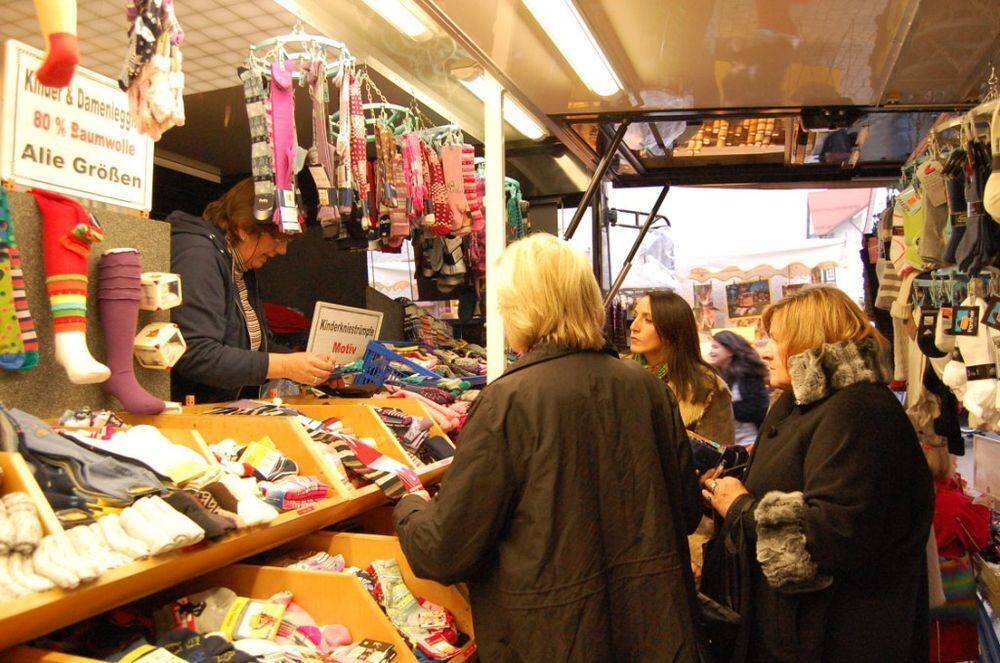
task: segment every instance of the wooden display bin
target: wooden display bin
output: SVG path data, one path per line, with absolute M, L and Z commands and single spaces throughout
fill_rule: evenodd
M 342 421 L 346 430 L 358 437 L 375 439 L 377 447 L 382 453 L 403 463 L 410 467 L 414 465 L 396 439 L 393 433 L 370 408 L 375 407 L 394 407 L 405 413 L 429 419 L 432 423 L 430 435 L 449 439 L 447 435 L 436 422 L 425 406 L 417 400 L 403 398 L 343 399 L 339 398 L 321 399 L 311 396 L 288 397 L 283 402 L 308 417 L 322 421 L 331 417 L 336 417 Z M 217 403 L 204 405 L 184 406 L 183 415 L 202 414 L 219 406 Z
M 348 627 L 354 642 L 367 638 L 393 644 L 398 654 L 396 661 L 415 661 L 406 643 L 359 582 L 348 574 L 321 574 L 298 570 L 235 564 L 187 582 L 163 597 L 163 605 L 178 597 L 219 586 L 231 589 L 239 596 L 264 599 L 284 590 L 291 591 L 295 602 L 310 614 L 319 625 L 338 624 Z M 5 652 L 5 660 L 14 663 L 83 663 L 96 660 L 25 647 Z
M 449 439 L 447 434 L 436 421 L 427 407 L 421 401 L 411 398 L 379 398 L 353 399 L 335 398 L 323 399 L 312 396 L 299 396 L 284 399 L 286 404 L 310 416 L 319 416 L 308 413 L 313 408 L 322 408 L 345 405 L 360 405 L 395 408 L 409 415 L 422 417 L 432 420 L 432 425 L 430 432 L 430 436 L 439 436 Z M 313 410 L 319 414 L 323 410 Z
M 0 603 L 0 661 L 27 660 L 64 661 L 58 654 L 46 653 L 47 658 L 13 658 L 8 648 L 113 608 L 165 589 L 199 575 L 284 544 L 301 536 L 350 519 L 385 504 L 387 500 L 375 485 L 345 492 L 293 511 L 286 512 L 268 525 L 240 530 L 214 542 L 205 542 L 193 547 L 138 561 L 107 572 L 95 581 L 69 591 L 58 589 L 32 594 L 16 601 Z M 264 417 L 160 415 L 156 417 L 125 417 L 131 424 L 145 423 L 155 425 L 175 442 L 202 448 L 204 442 L 231 437 L 239 441 L 249 441 L 269 434 L 282 451 L 298 462 L 302 471 L 323 476 L 319 462 L 312 454 L 312 442 L 300 424 L 289 418 Z M 40 506 L 44 528 L 47 532 L 58 531 L 59 524 L 53 513 L 43 513 L 48 504 L 20 454 L 0 454 L 0 465 L 6 473 L 3 490 L 25 489 Z M 416 470 L 426 486 L 440 480 L 450 463 L 448 459 Z M 27 650 L 19 648 L 18 657 Z
M 341 421 L 345 430 L 349 431 L 357 437 L 374 439 L 377 447 L 383 454 L 413 469 L 416 465 L 408 455 L 393 433 L 382 421 L 378 414 L 370 407 L 364 404 L 337 404 L 328 405 L 295 406 L 303 414 L 314 419 L 323 420 L 334 417 Z
M 332 488 L 335 495 L 345 498 L 352 496 L 351 488 L 345 484 L 328 464 L 303 426 L 291 417 L 279 417 L 224 415 L 178 415 L 170 414 L 150 416 L 120 415 L 128 424 L 151 424 L 162 430 L 189 430 L 200 436 L 206 452 L 211 456 L 208 446 L 228 438 L 244 445 L 268 435 L 280 452 L 297 463 L 301 475 L 315 476 Z
M 36 507 L 45 534 L 51 534 L 64 531 L 56 515 L 34 477 L 28 464 L 19 453 L 7 452 L 0 452 L 0 468 L 3 472 L 3 479 L 0 485 L 0 495 L 15 492 L 25 492 L 30 496 Z
M 394 505 L 387 504 L 372 509 L 338 525 L 339 530 L 347 532 L 381 535 L 395 537 L 397 533 L 394 527 L 393 516 Z
M 347 565 L 362 568 L 368 567 L 372 561 L 382 559 L 395 559 L 399 564 L 404 582 L 414 595 L 428 600 L 449 610 L 454 615 L 458 629 L 470 637 L 470 641 L 465 647 L 463 653 L 450 660 L 456 662 L 471 660 L 476 652 L 471 606 L 465 596 L 456 586 L 447 586 L 428 580 L 418 578 L 410 567 L 396 537 L 364 534 L 317 532 L 290 542 L 282 551 L 322 551 L 333 555 L 342 554 Z M 318 571 L 305 571 L 314 576 L 339 575 Z M 408 656 L 396 661 L 417 661 L 413 654 L 406 650 Z M 378 605 L 369 597 L 373 605 Z

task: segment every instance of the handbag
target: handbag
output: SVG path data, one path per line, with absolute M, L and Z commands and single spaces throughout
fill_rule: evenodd
M 931 619 L 937 620 L 978 622 L 978 600 L 976 592 L 976 583 L 970 555 L 966 554 L 959 558 L 941 558 L 940 564 L 943 588 L 946 600 L 943 605 L 931 608 L 929 614 Z
M 978 623 L 978 598 L 976 590 L 976 580 L 970 553 L 966 550 L 962 556 L 957 558 L 940 557 L 940 564 L 942 584 L 946 601 L 944 605 L 930 608 L 929 617 L 933 620 L 960 621 Z M 960 527 L 969 539 L 973 540 L 961 520 L 956 518 Z M 964 541 L 959 537 L 960 542 L 967 548 Z
M 725 520 L 717 530 L 715 536 L 704 545 L 701 591 L 699 598 L 699 611 L 702 629 L 710 642 L 710 648 L 717 662 L 740 663 L 747 660 L 749 651 L 751 599 L 751 561 L 755 553 L 752 541 L 747 538 L 740 522 L 740 517 Z

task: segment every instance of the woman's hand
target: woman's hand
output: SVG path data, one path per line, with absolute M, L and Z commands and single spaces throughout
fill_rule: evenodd
M 744 486 L 738 479 L 732 477 L 712 478 L 706 479 L 703 483 L 702 496 L 724 519 L 733 502 L 740 496 L 749 493 Z
M 269 366 L 267 375 L 268 379 L 283 378 L 308 385 L 316 385 L 326 381 L 337 366 L 331 355 L 300 352 L 299 353 L 283 354 L 273 353 L 269 354 Z

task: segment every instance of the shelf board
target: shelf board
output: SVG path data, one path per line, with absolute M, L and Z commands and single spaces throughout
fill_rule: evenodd
M 95 581 L 69 591 L 57 589 L 30 595 L 17 600 L 0 604 L 0 660 L 6 660 L 2 650 L 51 632 L 256 554 L 281 545 L 289 541 L 361 514 L 388 501 L 373 484 L 355 493 L 352 499 L 335 497 L 283 514 L 269 525 L 238 531 L 219 541 L 199 544 L 191 548 L 132 563 L 107 572 Z M 418 474 L 425 485 L 438 483 L 452 460 L 447 459 L 420 469 Z

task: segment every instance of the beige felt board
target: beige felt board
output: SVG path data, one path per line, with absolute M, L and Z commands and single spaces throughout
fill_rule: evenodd
M 121 409 L 121 405 L 114 399 L 106 395 L 99 385 L 75 385 L 69 382 L 63 369 L 55 360 L 52 323 L 45 283 L 42 250 L 42 220 L 33 197 L 29 194 L 15 191 L 7 194 L 24 272 L 30 311 L 35 322 L 40 344 L 40 360 L 38 366 L 29 371 L 0 372 L 0 402 L 29 412 L 43 418 L 59 417 L 65 409 L 86 406 L 96 409 Z M 100 362 L 105 358 L 105 341 L 100 322 L 96 295 L 97 283 L 97 264 L 103 251 L 114 248 L 134 248 L 140 250 L 143 271 L 169 271 L 170 259 L 169 226 L 165 223 L 110 211 L 98 211 L 94 213 L 104 230 L 104 240 L 92 248 L 89 259 L 88 325 L 87 340 L 92 355 Z M 145 369 L 134 363 L 137 379 L 150 393 L 162 398 L 169 398 L 169 372 Z M 152 321 L 168 321 L 168 312 L 158 313 L 139 311 L 138 329 Z

